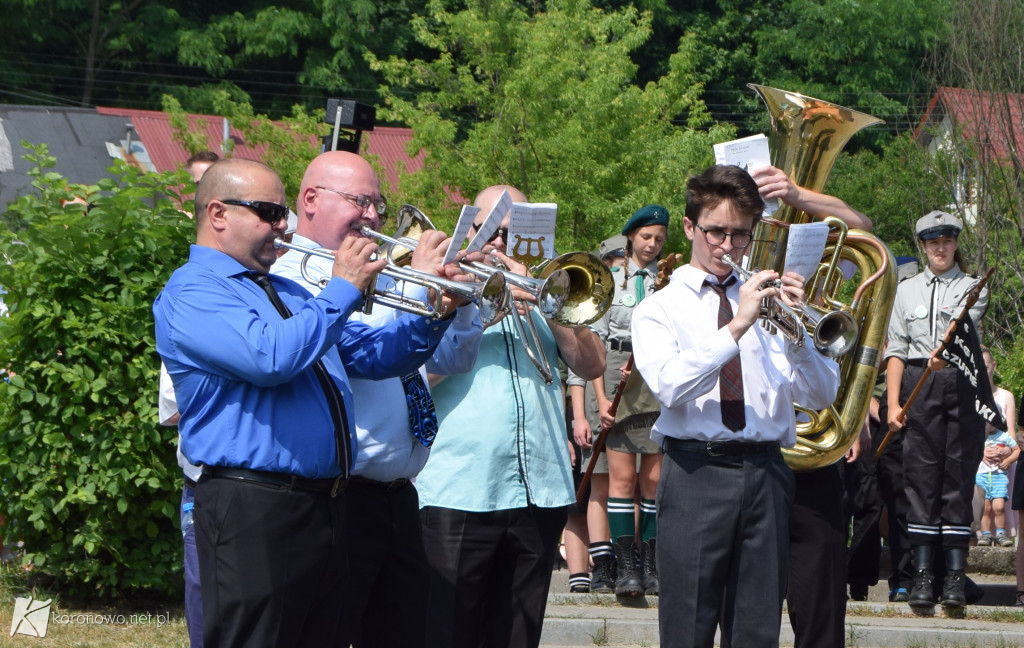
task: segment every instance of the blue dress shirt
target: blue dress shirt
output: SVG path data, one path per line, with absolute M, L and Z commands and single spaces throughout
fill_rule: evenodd
M 293 316 L 285 321 L 241 264 L 219 250 L 193 245 L 188 263 L 177 270 L 154 303 L 157 348 L 172 378 L 181 415 L 182 450 L 191 463 L 211 466 L 234 467 L 290 474 L 308 478 L 333 478 L 339 474 L 334 438 L 334 427 L 325 397 L 311 367 L 320 358 L 345 400 L 354 453 L 353 401 L 346 371 L 357 377 L 382 378 L 405 375 L 427 361 L 449 324 L 420 317 L 403 318 L 386 327 L 373 327 L 349 320 L 349 315 L 362 303 L 362 295 L 351 283 L 334 278 L 316 298 L 294 281 L 273 276 L 273 285 Z

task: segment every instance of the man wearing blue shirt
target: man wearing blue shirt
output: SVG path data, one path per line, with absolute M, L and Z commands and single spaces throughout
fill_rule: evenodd
M 412 481 L 428 459 L 431 422 L 412 420 L 418 414 L 407 405 L 407 395 L 425 389 L 426 371 L 446 375 L 465 372 L 473 368 L 483 330 L 474 304 L 460 305 L 441 343 L 420 373 L 382 380 L 353 378 L 350 382 L 356 404 L 355 429 L 359 448 L 346 494 L 348 514 L 360 523 L 347 526 L 350 578 L 343 612 L 349 619 L 339 645 L 362 648 L 423 647 L 426 618 L 422 598 L 427 586 L 427 561 L 420 528 L 418 494 Z M 350 152 L 332 151 L 321 154 L 308 166 L 301 184 L 297 203 L 298 225 L 292 243 L 308 247 L 338 248 L 347 237 L 359 237 L 363 225 L 377 231 L 391 210 L 381 194 L 378 177 L 368 161 Z M 437 274 L 450 240 L 442 231 L 426 230 L 412 256 L 410 267 L 428 275 Z M 301 282 L 304 253 L 291 249 L 274 264 L 273 273 Z M 368 314 L 356 313 L 351 317 L 374 326 L 386 326 L 401 318 L 416 317 L 378 304 Z M 380 277 L 377 288 L 399 290 L 409 298 L 422 299 L 426 292 L 424 287 Z M 315 256 L 306 261 L 307 274 L 314 278 L 330 275 L 331 261 Z M 320 292 L 319 284 L 306 284 L 313 294 Z M 395 610 L 402 610 L 402 622 L 395 623 Z
M 284 234 L 288 211 L 283 186 L 272 170 L 258 162 L 231 158 L 214 164 L 205 175 L 196 195 L 197 240 L 187 263 L 176 271 L 154 304 L 157 348 L 174 383 L 181 419 L 182 450 L 191 463 L 204 466 L 195 497 L 194 520 L 201 575 L 205 645 L 209 648 L 224 646 L 328 646 L 339 634 L 346 576 L 344 487 L 356 448 L 351 436 L 353 404 L 346 371 L 361 377 L 381 378 L 407 374 L 425 362 L 449 324 L 421 318 L 404 319 L 389 327 L 371 327 L 347 319 L 362 304 L 364 288 L 386 262 L 369 260 L 378 247 L 368 239 L 348 238 L 338 249 L 330 281 L 316 298 L 293 281 L 265 276 L 278 255 L 273 241 Z

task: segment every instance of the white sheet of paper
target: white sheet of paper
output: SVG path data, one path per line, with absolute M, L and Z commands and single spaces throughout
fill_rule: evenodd
M 466 248 L 468 252 L 480 250 L 489 240 L 492 234 L 499 228 L 504 216 L 508 213 L 512 206 L 512 199 L 507 190 L 504 190 L 498 200 L 489 212 L 482 225 L 475 237 Z
M 469 205 L 464 205 L 450 240 L 449 246 L 443 260 L 443 264 L 447 264 L 454 261 L 456 255 L 461 248 L 467 237 L 473 223 L 481 208 Z
M 816 270 L 821 261 L 827 241 L 829 226 L 822 222 L 792 225 L 789 230 L 784 268 L 784 272 L 795 272 L 808 280 Z
M 741 167 L 751 173 L 759 168 L 771 165 L 768 138 L 763 134 L 756 134 L 751 136 L 713 145 L 717 165 L 733 165 Z M 768 218 L 779 208 L 778 199 L 765 200 L 766 204 L 763 216 Z
M 509 239 L 506 243 L 506 254 L 516 258 L 531 257 L 552 258 L 554 254 L 555 228 L 557 212 L 557 203 L 520 203 L 513 203 L 509 225 Z

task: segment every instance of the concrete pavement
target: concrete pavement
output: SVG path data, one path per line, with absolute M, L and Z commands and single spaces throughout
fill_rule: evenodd
M 1012 607 L 1016 590 L 1015 580 L 1012 574 L 1012 549 L 992 548 L 972 548 L 968 574 L 986 591 L 979 605 L 969 606 L 963 618 L 951 618 L 937 605 L 934 616 L 919 616 L 906 604 L 889 603 L 884 574 L 880 585 L 869 589 L 868 601 L 847 603 L 847 646 L 851 648 L 922 648 L 926 647 L 965 648 L 989 646 L 1004 648 L 1024 648 L 1024 608 Z M 591 594 L 569 594 L 567 586 L 568 572 L 563 569 L 554 572 L 542 638 L 542 647 L 571 646 L 658 647 L 659 643 L 657 596 L 619 602 L 613 595 Z M 784 613 L 780 639 L 780 646 L 793 646 L 793 632 Z

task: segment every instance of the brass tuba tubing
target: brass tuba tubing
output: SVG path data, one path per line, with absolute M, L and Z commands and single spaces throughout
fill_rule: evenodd
M 368 307 L 374 303 L 412 313 L 439 319 L 448 315 L 443 310 L 442 293 L 464 298 L 477 304 L 482 322 L 485 326 L 498 320 L 504 315 L 509 298 L 507 286 L 502 275 L 479 282 L 458 282 L 409 268 L 398 267 L 389 262 L 378 274 L 392 280 L 422 286 L 428 290 L 428 295 L 423 300 L 406 297 L 401 293 L 378 289 L 376 279 L 372 279 L 363 295 L 367 306 L 363 309 L 368 313 Z M 312 248 L 291 243 L 279 238 L 274 241 L 275 247 L 295 250 L 306 255 L 301 264 L 301 271 L 305 280 L 314 285 L 324 285 L 327 278 L 316 279 L 308 273 L 306 266 L 312 256 L 334 260 L 336 255 L 326 248 Z M 435 293 L 432 301 L 429 294 L 431 290 Z

